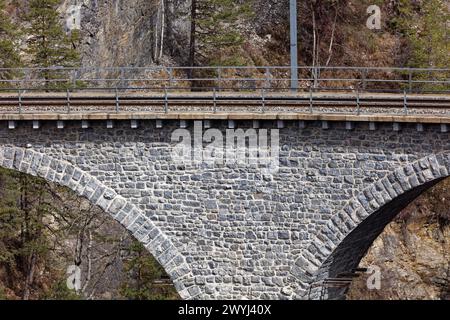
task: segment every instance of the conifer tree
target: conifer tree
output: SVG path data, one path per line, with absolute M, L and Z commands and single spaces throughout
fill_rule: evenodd
M 23 277 L 23 288 L 22 299 L 29 300 L 32 286 L 37 273 L 37 267 L 39 260 L 46 256 L 49 249 L 49 244 L 44 233 L 45 230 L 43 220 L 46 214 L 48 214 L 50 207 L 44 198 L 46 190 L 44 181 L 22 173 L 9 171 L 4 169 L 0 169 L 0 181 L 2 184 L 2 191 L 0 203 L 0 264 L 4 265 L 12 272 L 20 273 Z
M 229 55 L 230 50 L 240 45 L 244 39 L 238 29 L 238 26 L 241 19 L 249 18 L 252 14 L 251 11 L 250 2 L 243 3 L 235 0 L 192 0 L 191 15 L 191 28 L 190 43 L 189 66 L 195 66 L 199 61 L 203 64 L 229 64 L 235 57 Z M 227 49 L 227 54 L 220 53 Z
M 30 7 L 26 18 L 30 25 L 27 29 L 28 37 L 28 47 L 27 52 L 31 57 L 31 65 L 35 67 L 44 68 L 73 67 L 79 63 L 80 57 L 77 49 L 77 45 L 79 41 L 79 32 L 75 31 L 67 35 L 61 25 L 57 8 L 60 0 L 31 0 L 29 5 Z M 60 87 L 68 84 L 51 82 L 49 81 L 64 77 L 58 70 L 44 70 L 40 76 L 45 79 L 45 87 Z
M 399 14 L 400 12 L 399 24 L 400 28 L 403 32 L 408 40 L 411 51 L 410 52 L 409 66 L 414 67 L 443 67 L 448 66 L 450 57 L 450 34 L 448 30 L 448 23 L 450 23 L 450 15 L 446 3 L 441 0 L 430 0 L 422 2 L 420 8 L 410 1 L 405 0 L 401 0 L 399 4 Z
M 135 239 L 127 249 L 128 251 L 129 257 L 124 264 L 124 269 L 128 277 L 121 287 L 121 294 L 126 298 L 133 300 L 150 300 L 173 299 L 179 298 L 175 290 L 171 287 L 161 285 L 154 283 L 165 275 L 165 271 L 163 269 L 157 262 L 154 257 L 148 254 L 144 246 Z
M 447 4 L 442 0 L 430 0 L 419 3 L 414 3 L 408 0 L 400 0 L 398 4 L 398 19 L 395 20 L 397 29 L 400 30 L 406 39 L 409 51 L 408 54 L 407 66 L 415 68 L 448 68 L 450 61 L 450 33 L 448 27 L 450 23 L 450 15 Z M 430 80 L 430 74 L 426 72 L 422 74 L 415 73 L 414 80 Z M 450 74 L 435 72 L 432 76 L 435 80 L 448 78 Z M 425 89 L 437 89 L 436 85 L 421 85 Z
M 0 0 L 0 68 L 16 68 L 20 66 L 19 43 L 18 41 L 19 37 L 19 31 L 14 25 L 9 17 L 5 11 L 5 0 Z M 14 72 L 10 71 L 2 71 L 0 74 L 0 80 L 10 79 L 14 77 Z

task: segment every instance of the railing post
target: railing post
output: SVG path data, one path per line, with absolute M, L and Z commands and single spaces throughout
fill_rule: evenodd
M 125 86 L 124 83 L 125 76 L 124 72 L 125 72 L 123 67 L 121 67 L 120 70 L 120 83 L 119 87 L 123 87 Z
M 165 113 L 168 113 L 168 96 L 167 89 L 165 86 L 164 91 L 164 107 Z
M 29 73 L 30 73 L 29 69 L 24 69 L 23 72 L 24 72 L 23 77 L 20 81 L 19 85 L 20 87 L 24 87 L 27 81 L 28 78 L 29 80 Z
M 100 68 L 96 67 L 91 70 L 95 70 L 95 78 L 99 81 L 95 81 L 97 85 L 98 85 L 100 81 L 105 80 L 100 78 L 103 78 L 100 75 Z M 108 81 L 105 81 L 104 85 L 105 87 L 108 86 Z M 117 87 L 117 84 L 116 85 Z
M 363 69 L 362 74 L 362 87 L 364 91 L 366 90 L 367 84 L 366 80 L 368 71 L 367 69 Z
M 169 87 L 170 89 L 173 85 L 173 68 L 169 67 L 168 69 L 169 79 Z
M 216 93 L 216 88 L 213 88 L 213 113 L 216 113 L 217 111 L 217 102 L 216 98 L 217 100 Z
M 412 93 L 412 73 L 411 69 L 409 70 L 408 79 L 409 93 Z
M 265 113 L 265 91 L 264 87 L 261 91 L 262 105 L 262 113 Z
M 318 86 L 319 69 L 316 65 L 315 70 L 314 84 L 314 88 L 317 88 Z
M 271 83 L 270 79 L 271 75 L 270 70 L 269 68 L 266 68 L 266 74 L 265 72 L 266 81 L 266 85 L 265 83 L 266 88 L 270 89 L 271 87 Z
M 405 115 L 408 115 L 407 98 L 407 92 L 408 91 L 404 90 L 404 111 Z
M 117 113 L 119 112 L 120 104 L 118 90 L 117 86 L 115 89 L 115 112 Z
M 74 69 L 73 82 L 72 80 L 73 84 L 73 88 L 76 88 L 77 84 L 77 82 L 79 75 L 79 71 L 77 68 L 75 71 Z
M 311 74 L 313 83 L 313 87 L 316 88 L 317 88 L 318 82 L 318 68 L 315 66 L 311 68 Z
M 309 108 L 311 110 L 309 110 L 312 115 L 313 111 L 313 89 L 310 85 L 309 90 L 309 103 L 310 101 Z
M 357 111 L 357 115 L 360 115 L 360 94 L 359 87 L 357 87 L 356 94 Z
M 20 88 L 18 91 L 18 100 L 19 114 L 23 113 L 22 112 L 22 92 Z
M 66 90 L 66 96 L 67 110 L 68 115 L 70 112 L 70 91 L 68 87 Z
M 218 82 L 217 86 L 219 93 L 221 90 L 221 80 L 222 82 L 221 68 L 219 68 L 221 67 L 217 68 L 217 72 L 218 76 L 217 80 Z
M 291 91 L 298 91 L 298 33 L 297 18 L 298 20 L 297 11 L 297 0 L 290 0 L 289 3 L 290 28 L 290 64 L 291 68 L 290 77 L 290 82 Z

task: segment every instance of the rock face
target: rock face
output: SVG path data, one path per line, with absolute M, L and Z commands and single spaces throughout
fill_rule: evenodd
M 80 28 L 83 41 L 81 49 L 83 67 L 99 67 L 126 66 L 149 67 L 153 65 L 185 65 L 189 47 L 190 15 L 190 0 L 170 0 L 164 1 L 164 23 L 163 56 L 155 59 L 155 44 L 160 45 L 160 39 L 155 33 L 155 28 L 160 28 L 158 17 L 158 11 L 161 7 L 161 0 L 107 0 L 103 1 L 93 0 L 62 0 L 60 7 L 61 17 L 67 29 Z M 259 13 L 253 18 L 241 23 L 241 31 L 247 35 L 241 54 L 248 60 L 265 64 L 286 64 L 288 57 L 285 53 L 289 46 L 285 47 L 278 42 L 287 39 L 276 39 L 278 34 L 288 35 L 287 19 L 288 7 L 284 1 L 267 0 L 253 3 L 254 11 Z M 280 54 L 273 51 L 282 51 L 280 61 Z M 273 57 L 274 61 L 270 61 L 269 57 Z
M 133 66 L 146 67 L 154 65 L 185 65 L 189 49 L 190 13 L 190 0 L 70 0 L 61 0 L 60 9 L 62 20 L 67 29 L 81 28 L 82 41 L 81 48 L 83 67 Z M 365 16 L 366 8 L 364 4 L 353 6 L 345 6 L 342 19 L 337 22 L 336 37 L 332 39 L 333 16 L 326 4 L 322 3 L 317 17 L 317 25 L 324 28 L 319 30 L 321 51 L 319 62 L 323 65 L 365 65 L 382 66 L 395 64 L 400 50 L 398 38 L 388 32 L 377 35 L 363 27 L 365 22 L 354 18 Z M 274 0 L 252 1 L 254 16 L 243 19 L 239 22 L 239 32 L 245 35 L 243 43 L 236 54 L 248 65 L 289 65 L 289 1 Z M 299 31 L 300 53 L 300 65 L 311 65 L 312 54 L 311 43 L 312 27 L 310 21 L 311 15 L 307 4 L 299 2 L 299 20 L 301 27 Z M 25 0 L 8 0 L 8 11 L 24 24 L 20 17 L 22 13 L 27 11 L 29 2 Z M 160 44 L 161 34 L 160 25 L 164 25 L 163 54 L 155 56 L 155 48 Z M 336 43 L 331 54 L 329 50 L 330 42 Z M 162 2 L 164 5 L 164 19 L 161 19 Z
M 447 180 L 423 195 L 409 206 L 388 226 L 374 243 L 359 265 L 363 267 L 378 266 L 381 271 L 381 290 L 368 290 L 366 284 L 366 275 L 353 282 L 347 295 L 347 299 L 450 299 L 450 227 L 445 206 L 439 206 L 439 202 L 445 203 L 448 198 L 450 181 Z
M 165 1 L 164 19 L 158 18 L 158 9 L 161 9 L 161 0 L 108 0 L 104 1 L 92 0 L 79 1 L 75 0 L 63 0 L 60 6 L 61 14 L 64 18 L 67 29 L 80 27 L 82 38 L 82 67 L 99 67 L 124 66 L 147 67 L 163 62 L 169 64 L 172 56 L 181 65 L 188 49 L 189 29 L 190 24 L 188 16 L 191 1 L 185 0 L 177 0 Z M 162 21 L 164 22 L 164 35 L 163 39 L 165 56 L 155 59 L 154 55 L 156 41 L 160 46 L 160 36 L 154 33 Z
M 80 29 L 82 40 L 80 49 L 83 67 L 139 66 L 141 67 L 153 65 L 153 45 L 155 41 L 155 27 L 160 0 L 106 0 L 102 1 L 96 0 L 61 0 L 59 7 L 62 24 L 66 30 Z M 7 10 L 15 20 L 23 26 L 27 26 L 27 21 L 23 20 L 24 14 L 28 11 L 29 2 L 25 0 L 7 0 Z M 169 1 L 168 8 L 179 10 L 183 6 L 176 6 L 177 0 Z M 169 11 L 164 23 L 171 27 L 173 19 Z
M 81 6 L 81 30 L 83 38 L 82 56 L 83 58 L 82 65 L 86 67 L 93 66 L 107 67 L 114 66 L 147 66 L 153 63 L 152 45 L 154 36 L 153 32 L 155 15 L 157 8 L 155 1 L 150 0 L 135 0 L 131 1 L 113 0 L 104 1 L 90 0 L 85 0 Z M 64 1 L 61 7 L 61 12 L 67 12 L 71 5 L 75 5 L 77 1 Z

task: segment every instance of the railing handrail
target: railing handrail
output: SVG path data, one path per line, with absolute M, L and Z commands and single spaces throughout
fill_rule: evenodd
M 59 70 L 63 71 L 84 70 L 138 70 L 166 70 L 170 69 L 183 70 L 213 70 L 224 69 L 247 70 L 252 69 L 263 70 L 272 69 L 291 70 L 291 66 L 158 66 L 136 67 L 128 66 L 106 67 L 87 66 L 79 67 L 30 67 L 8 68 L 0 68 L 0 71 L 13 71 L 28 70 L 32 71 L 47 70 L 52 71 Z M 362 66 L 298 66 L 297 70 L 309 70 L 313 69 L 330 70 L 355 70 L 362 71 L 360 70 L 381 71 L 393 71 L 391 70 L 400 71 L 450 71 L 450 68 L 428 68 L 406 67 L 384 67 Z
M 138 85 L 158 84 L 171 90 L 185 86 L 188 81 L 191 87 L 213 87 L 219 91 L 226 87 L 231 86 L 237 91 L 242 90 L 256 90 L 276 88 L 281 90 L 289 89 L 292 76 L 290 66 L 158 66 L 136 67 L 129 66 L 117 67 L 100 67 L 92 66 L 70 67 L 48 67 L 0 68 L 0 86 L 13 90 L 37 87 L 43 90 L 54 90 L 59 86 L 63 86 L 81 90 L 85 87 L 92 87 L 109 86 L 113 88 L 118 87 L 132 87 Z M 356 89 L 363 91 L 383 87 L 387 91 L 393 88 L 400 92 L 406 90 L 410 93 L 426 90 L 432 87 L 442 91 L 450 90 L 450 68 L 375 67 L 369 66 L 300 66 L 296 69 L 300 74 L 295 77 L 299 82 L 299 89 L 313 87 L 313 88 L 334 87 L 350 90 Z M 2 73 L 7 75 L 2 80 Z M 187 72 L 192 70 L 201 72 Z

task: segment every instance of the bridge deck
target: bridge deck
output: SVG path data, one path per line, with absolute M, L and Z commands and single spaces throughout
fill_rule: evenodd
M 0 120 L 10 120 L 27 121 L 38 120 L 47 121 L 64 120 L 68 121 L 73 120 L 153 120 L 278 120 L 319 121 L 340 121 L 363 122 L 388 122 L 411 123 L 419 123 L 450 124 L 450 115 L 446 116 L 428 116 L 400 115 L 396 116 L 380 114 L 376 115 L 329 114 L 322 114 L 282 113 L 199 113 L 178 112 L 162 113 L 147 112 L 143 113 L 135 112 L 103 113 L 87 113 L 86 114 L 80 113 L 61 114 L 49 113 L 2 114 L 0 114 Z
M 116 120 L 133 119 L 189 119 L 276 120 L 307 120 L 352 121 L 433 123 L 450 123 L 450 94 L 413 94 L 334 92 L 267 93 L 243 92 L 176 92 L 171 93 L 151 92 L 123 92 L 119 93 L 82 91 L 71 93 L 18 92 L 0 94 L 0 120 L 101 120 L 112 119 Z

